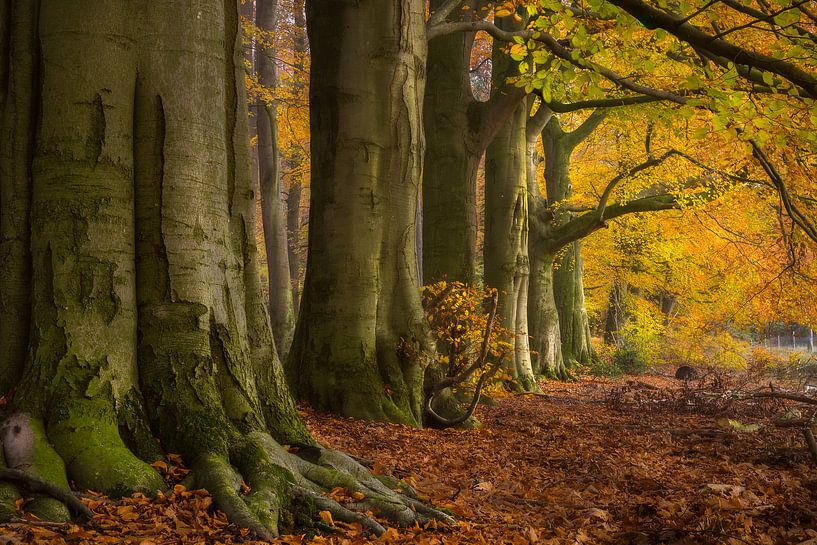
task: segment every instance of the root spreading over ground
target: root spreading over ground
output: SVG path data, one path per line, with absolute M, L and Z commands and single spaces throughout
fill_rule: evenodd
M 458 522 L 452 528 L 432 521 L 409 528 L 388 527 L 384 534 L 375 538 L 364 521 L 329 516 L 323 504 L 333 502 L 352 507 L 362 494 L 339 483 L 330 493 L 303 490 L 323 533 L 317 536 L 300 534 L 278 537 L 275 542 L 350 545 L 382 542 L 427 545 L 486 544 L 536 545 L 589 544 L 785 544 L 807 542 L 817 536 L 817 477 L 800 431 L 764 425 L 757 433 L 722 426 L 724 415 L 747 424 L 767 422 L 788 403 L 772 400 L 717 406 L 692 406 L 676 381 L 663 378 L 643 378 L 628 384 L 625 380 L 543 384 L 544 395 L 510 397 L 476 410 L 484 428 L 476 430 L 417 430 L 402 426 L 368 423 L 308 412 L 304 415 L 319 442 L 372 461 L 376 472 L 406 481 L 417 489 L 421 497 L 458 515 Z M 0 544 L 35 543 L 128 543 L 147 545 L 194 543 L 249 543 L 249 534 L 228 523 L 223 514 L 213 511 L 209 495 L 180 487 L 154 500 L 141 496 L 115 501 L 91 494 L 82 499 L 96 514 L 88 524 L 47 525 L 22 521 L 0 527 Z M 171 464 L 161 468 L 170 480 L 182 480 L 185 471 Z

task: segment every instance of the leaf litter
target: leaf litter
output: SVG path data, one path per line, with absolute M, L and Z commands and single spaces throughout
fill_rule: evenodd
M 690 402 L 689 389 L 663 377 L 643 377 L 636 381 L 626 379 L 543 384 L 544 396 L 508 396 L 476 411 L 484 427 L 474 430 L 417 430 L 405 426 L 363 422 L 308 410 L 302 412 L 318 441 L 373 462 L 373 471 L 401 479 L 415 488 L 421 497 L 457 515 L 457 527 L 391 528 L 379 539 L 365 534 L 360 525 L 337 522 L 327 513 L 314 514 L 324 527 L 333 525 L 338 533 L 286 535 L 275 543 L 339 545 L 383 544 L 451 545 L 698 544 L 817 545 L 817 473 L 799 431 L 790 428 L 754 427 L 771 413 L 786 410 L 787 404 L 776 401 L 730 406 L 726 416 L 723 407 Z M 246 532 L 229 523 L 206 492 L 175 485 L 170 492 L 152 499 L 139 494 L 118 501 L 87 491 L 82 499 L 96 514 L 86 525 L 42 523 L 30 520 L 0 526 L 0 545 L 126 544 L 147 545 L 259 543 Z M 153 465 L 171 482 L 178 482 L 186 472 L 178 456 Z M 327 493 L 340 501 L 360 500 L 340 488 Z M 739 428 L 717 424 L 725 416 L 746 424 Z

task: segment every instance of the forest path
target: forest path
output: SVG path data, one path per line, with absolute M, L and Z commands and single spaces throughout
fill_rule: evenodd
M 817 474 L 799 430 L 771 427 L 767 423 L 786 409 L 782 401 L 729 402 L 700 395 L 700 389 L 684 389 L 680 382 L 660 376 L 616 379 L 588 379 L 574 383 L 542 383 L 544 395 L 509 396 L 476 410 L 484 426 L 477 430 L 417 430 L 402 426 L 356 421 L 306 410 L 302 412 L 319 441 L 375 462 L 376 471 L 408 480 L 431 501 L 456 513 L 460 518 L 456 528 L 390 529 L 379 539 L 365 535 L 359 525 L 338 523 L 339 533 L 312 537 L 289 535 L 275 541 L 290 544 L 355 545 L 388 543 L 422 545 L 525 545 L 790 544 L 817 545 Z M 98 496 L 82 500 L 96 512 L 92 521 L 84 526 L 22 523 L 0 526 L 0 545 L 124 544 L 149 545 L 258 543 L 210 509 L 211 499 L 206 493 L 177 487 L 175 493 L 152 500 L 143 496 L 114 501 Z M 157 466 L 171 482 L 177 482 L 186 472 L 175 458 L 170 465 Z M 766 423 L 757 433 L 738 432 L 722 420 L 727 416 L 743 424 Z M 331 494 L 340 501 L 351 500 L 341 489 Z
M 591 379 L 575 383 L 544 382 L 544 396 L 522 396 L 499 399 L 495 406 L 480 406 L 476 413 L 485 425 L 479 430 L 414 430 L 400 426 L 366 423 L 309 413 L 308 422 L 320 441 L 376 461 L 375 470 L 410 480 L 436 504 L 454 510 L 461 518 L 460 527 L 453 533 L 401 532 L 395 542 L 425 545 L 479 544 L 609 544 L 802 543 L 817 544 L 817 474 L 799 430 L 764 427 L 751 434 L 722 428 L 724 415 L 746 424 L 768 422 L 768 417 L 784 411 L 781 402 L 706 402 L 675 380 L 661 377 L 622 378 L 618 379 Z

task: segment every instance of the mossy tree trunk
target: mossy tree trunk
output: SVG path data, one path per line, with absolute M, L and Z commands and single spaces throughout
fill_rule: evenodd
M 356 521 L 377 532 L 384 528 L 319 494 L 322 489 L 341 486 L 362 492 L 369 507 L 405 525 L 442 515 L 390 491 L 344 455 L 319 448 L 296 413 L 277 357 L 260 288 L 254 239 L 255 197 L 250 176 L 247 122 L 237 3 L 212 0 L 193 3 L 84 0 L 52 3 L 5 3 L 0 18 L 4 44 L 18 44 L 14 54 L 3 58 L 5 73 L 25 75 L 29 85 L 17 87 L 13 105 L 6 101 L 1 125 L 19 129 L 2 133 L 4 149 L 27 152 L 16 156 L 20 177 L 0 170 L 3 195 L 14 194 L 30 215 L 30 223 L 17 218 L 10 228 L 3 224 L 3 241 L 29 228 L 31 284 L 24 294 L 32 309 L 25 364 L 13 363 L 21 375 L 10 409 L 15 413 L 0 430 L 4 465 L 34 473 L 65 489 L 69 482 L 113 495 L 155 491 L 165 485 L 148 463 L 162 454 L 158 447 L 183 454 L 192 470 L 193 485 L 210 490 L 217 505 L 235 522 L 265 539 L 272 538 L 293 496 L 306 497 L 341 520 Z M 38 498 L 25 507 L 45 519 L 60 520 L 69 517 L 65 507 L 53 499 Z M 0 485 L 0 517 L 15 513 L 15 489 Z M 1 290 L 26 289 L 14 281 L 18 271 L 3 268 Z M 287 452 L 278 444 L 303 445 L 313 461 Z M 253 489 L 247 496 L 240 493 L 242 479 Z M 0 352 L 7 355 L 11 345 L 2 338 Z M 20 106 L 31 116 L 22 124 Z
M 312 53 L 310 98 L 312 171 L 307 273 L 293 349 L 288 362 L 288 377 L 297 395 L 318 407 L 349 416 L 420 425 L 423 402 L 423 354 L 434 351 L 420 300 L 415 237 L 415 222 L 423 151 L 422 104 L 426 55 L 423 1 L 415 0 L 385 4 L 367 0 L 353 4 L 345 1 L 315 2 L 306 3 L 309 38 Z
M 275 343 L 282 357 L 286 356 L 292 341 L 295 324 L 295 314 L 291 287 L 286 215 L 281 184 L 281 163 L 276 103 L 272 102 L 260 108 L 257 122 L 262 215 L 269 285 L 269 313 Z M 270 45 L 260 49 L 257 62 L 259 82 L 266 88 L 273 90 L 278 87 L 278 79 L 274 48 Z M 257 24 L 260 30 L 273 33 L 277 22 L 278 0 L 257 0 Z
M 562 344 L 562 355 L 568 364 L 575 362 L 588 363 L 592 355 L 591 337 L 585 302 L 583 280 L 583 262 L 581 254 L 581 243 L 577 239 L 561 253 L 554 271 L 554 295 L 559 313 Z M 592 134 L 605 117 L 604 111 L 596 110 L 579 128 L 572 132 L 565 132 L 555 115 L 542 131 L 542 140 L 545 164 L 545 178 L 548 202 L 553 203 L 569 200 L 572 196 L 572 185 L 570 179 L 570 163 L 571 155 L 579 144 Z M 559 222 L 569 221 L 575 215 L 565 211 Z

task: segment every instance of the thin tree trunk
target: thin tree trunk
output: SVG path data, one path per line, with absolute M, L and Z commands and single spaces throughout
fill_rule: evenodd
M 288 252 L 289 276 L 292 295 L 293 307 L 296 319 L 299 305 L 300 293 L 299 287 L 300 277 L 298 251 L 300 247 L 300 237 L 301 221 L 300 216 L 302 189 L 303 187 L 300 177 L 293 177 L 290 182 L 287 198 L 287 230 Z
M 287 372 L 296 393 L 317 407 L 350 416 L 419 425 L 423 403 L 421 354 L 432 351 L 428 327 L 420 302 L 415 239 L 415 219 L 423 150 L 422 107 L 426 51 L 423 2 L 414 0 L 389 5 L 366 0 L 353 4 L 339 1 L 322 2 L 307 2 L 307 19 L 312 56 L 310 97 L 312 140 L 312 176 L 308 266 L 297 330 Z
M 301 269 L 300 265 L 301 237 L 301 204 L 304 187 L 304 172 L 305 156 L 298 147 L 290 153 L 289 162 L 290 180 L 287 199 L 287 224 L 288 256 L 292 294 L 293 311 L 296 319 L 299 310 Z M 295 0 L 292 5 L 296 36 L 294 40 L 293 49 L 295 56 L 295 71 L 301 75 L 293 85 L 297 97 L 303 92 L 306 75 L 305 57 L 307 53 L 306 22 L 304 8 L 304 0 Z
M 257 120 L 261 202 L 269 284 L 269 310 L 273 334 L 278 352 L 285 358 L 291 344 L 295 323 L 295 316 L 290 277 L 290 267 L 288 259 L 287 225 L 281 183 L 279 139 L 277 119 L 277 105 L 273 102 L 266 105 Z M 259 82 L 268 89 L 276 89 L 278 85 L 277 69 L 274 57 L 274 51 L 271 46 L 262 50 L 258 58 Z M 273 32 L 276 24 L 277 12 L 277 0 L 257 0 L 257 22 L 260 29 L 267 32 Z

